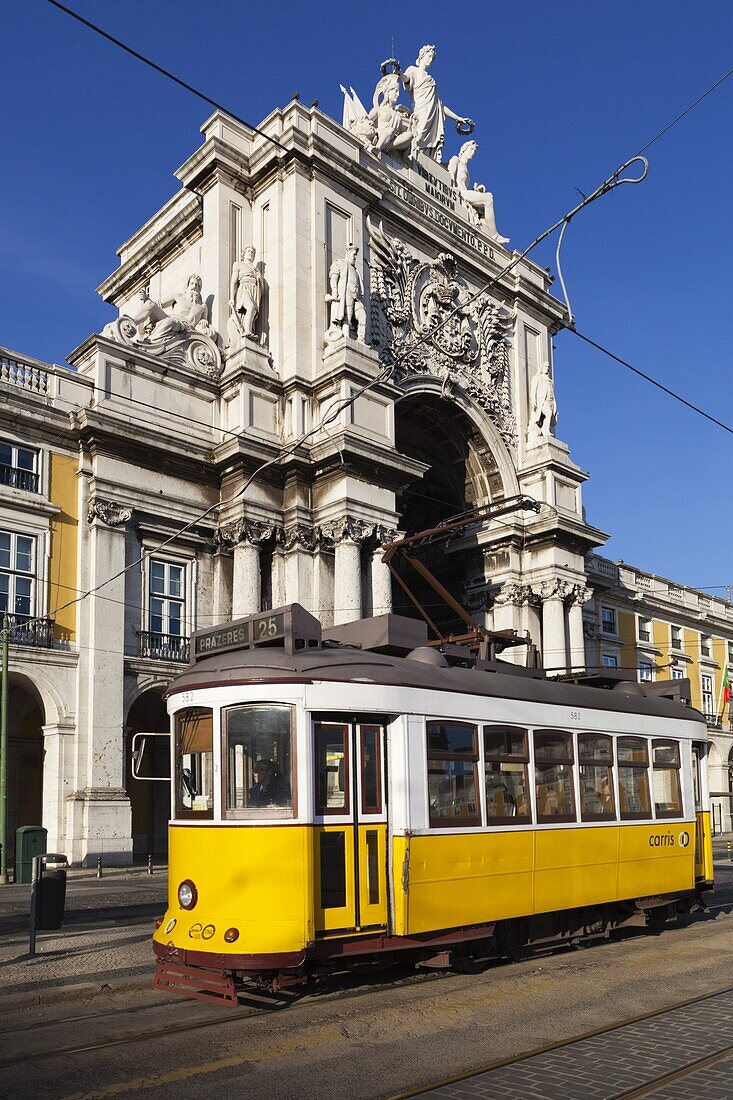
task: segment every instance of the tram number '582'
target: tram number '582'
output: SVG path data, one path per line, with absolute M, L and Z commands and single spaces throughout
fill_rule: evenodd
M 581 712 L 578 710 L 570 710 L 570 720 L 574 722 L 579 722 L 581 719 Z
M 269 640 L 280 635 L 283 631 L 283 625 L 282 616 L 271 616 L 257 620 L 253 623 L 254 635 L 254 641 L 260 641 Z

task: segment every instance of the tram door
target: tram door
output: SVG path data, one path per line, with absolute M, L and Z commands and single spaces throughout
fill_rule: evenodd
M 382 721 L 324 721 L 314 721 L 315 813 L 318 824 L 314 827 L 315 907 L 316 935 L 324 936 L 382 929 L 387 925 L 386 790 L 384 761 L 385 727 Z

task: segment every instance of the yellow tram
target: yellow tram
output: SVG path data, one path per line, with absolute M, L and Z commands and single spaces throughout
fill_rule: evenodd
M 169 905 L 154 934 L 157 987 L 233 1002 L 238 980 L 252 977 L 270 989 L 381 957 L 459 965 L 474 957 L 505 955 L 542 938 L 574 935 L 640 918 L 663 920 L 712 885 L 712 850 L 706 786 L 707 729 L 701 715 L 675 699 L 649 696 L 642 684 L 618 682 L 614 690 L 546 680 L 541 671 L 429 647 L 424 623 L 391 615 L 326 629 L 298 604 L 193 635 L 191 665 L 172 683 L 167 700 L 172 723 L 172 819 L 169 826 Z

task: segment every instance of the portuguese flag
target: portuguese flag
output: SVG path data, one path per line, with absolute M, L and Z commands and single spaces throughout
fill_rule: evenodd
M 731 688 L 729 678 L 729 673 L 728 666 L 726 663 L 722 686 L 722 695 L 723 707 L 729 704 L 731 696 Z

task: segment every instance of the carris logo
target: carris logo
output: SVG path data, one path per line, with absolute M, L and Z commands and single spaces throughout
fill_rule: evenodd
M 665 834 L 654 834 L 649 837 L 649 846 L 654 847 L 671 846 L 675 846 L 675 841 L 673 836 L 670 832 Z
M 682 831 L 678 837 L 678 842 L 680 847 L 685 848 L 689 845 L 690 841 L 690 834 L 686 831 Z

